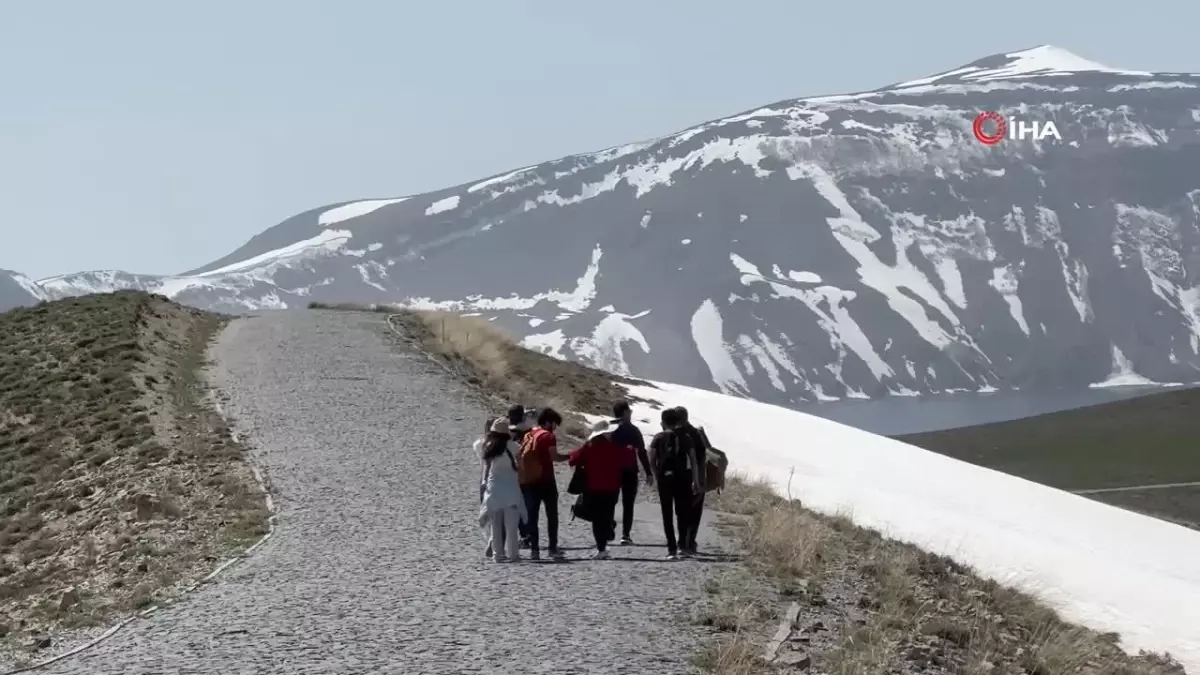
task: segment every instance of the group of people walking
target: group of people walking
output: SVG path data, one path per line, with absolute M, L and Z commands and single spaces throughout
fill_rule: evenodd
M 559 494 L 554 465 L 565 462 L 574 469 L 567 491 L 577 497 L 571 508 L 573 517 L 590 522 L 596 549 L 593 559 L 609 559 L 609 544 L 616 540 L 616 509 L 619 503 L 622 511 L 621 545 L 632 545 L 632 529 L 638 485 L 644 480 L 648 488 L 657 487 L 669 561 L 697 554 L 697 542 L 706 491 L 722 487 L 725 465 L 724 454 L 712 447 L 704 431 L 690 424 L 686 409 L 679 407 L 661 411 L 662 430 L 655 435 L 647 449 L 642 433 L 633 422 L 630 403 L 621 400 L 613 405 L 611 418 L 595 425 L 584 443 L 568 454 L 559 453 L 557 431 L 564 420 L 552 407 L 530 412 L 520 405 L 511 407 L 506 416 L 487 420 L 483 434 L 474 444 L 482 465 L 479 519 L 487 544 L 486 555 L 497 562 L 520 561 L 520 549 L 528 548 L 530 560 L 541 559 L 539 514 L 544 508 L 548 555 L 556 560 L 565 557 L 558 543 L 559 517 Z

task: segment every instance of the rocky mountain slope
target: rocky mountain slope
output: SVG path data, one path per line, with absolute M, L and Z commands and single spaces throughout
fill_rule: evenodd
M 104 270 L 41 280 L 31 292 L 50 298 L 118 288 L 148 289 L 196 306 L 225 311 L 298 306 L 313 301 L 393 302 L 482 313 L 524 337 L 525 344 L 614 370 L 778 402 L 1014 387 L 1197 381 L 1200 358 L 1200 75 L 1118 71 L 1049 46 L 985 58 L 947 72 L 862 93 L 789 100 L 710 122 L 661 138 L 551 161 L 434 193 L 331 205 L 300 214 L 261 233 L 221 260 L 179 276 L 157 277 Z M 985 110 L 1006 116 L 1010 137 L 990 146 L 977 140 L 973 122 Z M 1060 136 L 1019 137 L 1033 123 Z
M 0 312 L 14 307 L 31 304 L 46 298 L 45 294 L 36 282 L 21 274 L 13 271 L 0 269 Z

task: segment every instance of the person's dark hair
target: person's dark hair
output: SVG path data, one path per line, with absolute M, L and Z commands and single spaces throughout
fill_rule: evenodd
M 661 416 L 661 422 L 664 426 L 671 427 L 678 425 L 681 422 L 678 410 L 674 408 L 663 409 Z
M 622 400 L 613 404 L 612 410 L 614 419 L 622 419 L 627 413 L 631 412 L 631 405 L 626 401 Z
M 493 424 L 497 418 L 492 417 L 488 417 L 485 421 L 483 429 L 483 434 L 486 436 L 491 433 L 491 428 Z
M 486 442 L 484 450 L 483 457 L 486 460 L 494 459 L 504 453 L 510 440 L 509 436 L 505 434 L 489 433 Z
M 688 418 L 688 412 L 686 408 L 682 406 L 676 406 L 675 410 L 681 423 L 685 423 L 689 421 Z
M 524 420 L 525 414 L 525 406 L 517 404 L 510 407 L 508 411 L 507 416 L 510 426 L 515 426 L 520 424 Z
M 547 407 L 541 410 L 537 418 L 537 424 L 544 427 L 550 424 L 559 425 L 563 424 L 563 419 L 559 413 L 550 407 Z

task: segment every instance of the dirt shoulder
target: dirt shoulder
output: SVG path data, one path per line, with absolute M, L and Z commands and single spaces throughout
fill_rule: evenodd
M 704 672 L 727 675 L 803 672 L 845 674 L 938 673 L 980 675 L 1177 675 L 1185 671 L 1166 655 L 1124 653 L 1115 634 L 1103 634 L 1068 623 L 1032 597 L 980 576 L 973 570 L 854 525 L 850 520 L 818 514 L 772 492 L 765 484 L 734 477 L 721 495 L 710 495 L 706 508 L 726 534 L 743 545 L 743 565 L 710 574 L 703 584 L 705 596 L 685 619 L 714 629 L 716 637 L 696 646 L 696 663 Z M 624 395 L 611 374 L 523 349 L 485 320 L 444 313 L 346 306 L 318 308 L 382 312 L 425 351 L 480 388 L 503 400 L 556 405 L 560 410 L 603 414 L 608 404 Z
M 267 530 L 269 510 L 238 445 L 209 398 L 203 375 L 207 345 L 225 323 L 222 317 L 182 307 L 163 298 L 134 291 L 61 300 L 0 315 L 0 652 L 19 664 L 58 652 L 61 643 L 171 597 L 209 572 L 222 558 L 259 539 Z

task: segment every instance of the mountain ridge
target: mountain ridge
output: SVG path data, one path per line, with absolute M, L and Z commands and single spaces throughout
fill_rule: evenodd
M 424 194 L 341 202 L 305 211 L 257 234 L 231 254 L 182 275 L 156 276 L 105 270 L 54 277 L 35 283 L 45 299 L 122 288 L 150 290 L 205 309 L 244 311 L 327 302 L 389 302 L 486 314 L 536 348 L 612 370 L 779 402 L 1037 386 L 1194 382 L 1200 369 L 1200 184 L 1191 178 L 1200 166 L 1200 79 L 1195 75 L 1118 70 L 1046 45 L 977 59 L 959 68 L 865 92 L 785 100 L 725 116 L 653 139 L 568 156 Z M 986 148 L 970 135 L 973 116 L 992 109 L 1045 116 L 1065 131 L 1062 144 L 1011 140 Z

